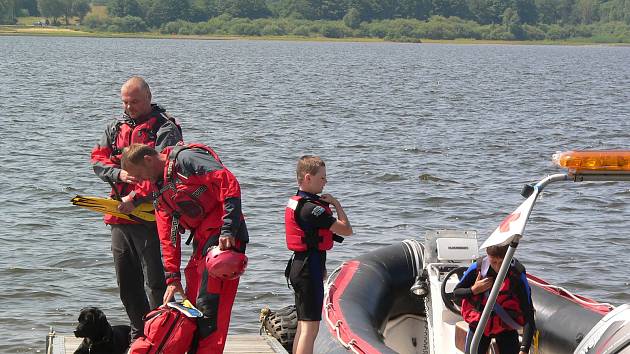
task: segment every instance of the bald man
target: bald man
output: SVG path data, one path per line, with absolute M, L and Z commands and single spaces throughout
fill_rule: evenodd
M 91 155 L 91 163 L 97 176 L 112 186 L 111 197 L 117 200 L 132 194 L 131 198 L 120 206 L 121 211 L 128 212 L 136 205 L 151 200 L 150 196 L 134 191 L 138 181 L 121 168 L 120 161 L 123 148 L 135 143 L 147 144 L 159 151 L 169 146 L 175 145 L 183 140 L 180 129 L 173 118 L 161 107 L 151 103 L 152 96 L 149 85 L 140 77 L 135 76 L 129 79 L 121 88 L 121 97 L 124 112 L 122 116 L 113 120 L 108 124 L 100 141 L 93 149 Z M 105 215 L 104 222 L 111 227 L 111 248 L 113 255 L 120 297 L 130 320 L 132 341 L 143 334 L 143 316 L 151 310 L 161 304 L 166 285 L 161 258 L 159 239 L 155 223 L 140 223 L 123 219 L 112 215 Z

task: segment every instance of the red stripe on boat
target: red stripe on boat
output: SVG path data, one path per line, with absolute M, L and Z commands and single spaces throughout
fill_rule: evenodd
M 325 303 L 323 311 L 328 311 L 328 317 L 334 326 L 340 320 L 339 332 L 339 336 L 343 342 L 348 343 L 353 339 L 355 344 L 353 346 L 357 351 L 365 354 L 380 353 L 366 341 L 361 338 L 348 327 L 339 302 L 340 298 L 356 272 L 360 265 L 360 261 L 355 260 L 346 262 L 339 274 L 331 285 L 326 300 L 329 300 L 332 305 L 330 308 L 327 308 Z M 335 339 L 337 336 L 337 332 L 328 322 L 329 330 Z M 324 319 L 326 314 L 324 313 Z
M 584 308 L 600 314 L 605 315 L 613 309 L 592 299 L 579 295 L 573 294 L 558 288 L 535 276 L 527 273 L 527 278 L 539 283 L 551 286 L 549 287 L 543 287 L 539 286 L 538 287 L 549 292 L 553 294 L 564 298 L 570 301 L 579 305 Z M 592 304 L 585 304 L 575 300 L 571 295 L 581 300 L 591 303 Z M 535 283 L 530 283 L 531 286 L 537 286 Z

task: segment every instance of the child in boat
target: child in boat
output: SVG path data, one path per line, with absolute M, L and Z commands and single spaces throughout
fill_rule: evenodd
M 336 235 L 350 236 L 353 231 L 347 216 L 338 200 L 329 194 L 319 195 L 327 182 L 325 162 L 318 156 L 304 155 L 299 159 L 296 171 L 299 189 L 294 197 L 290 198 L 285 210 L 285 226 L 287 247 L 294 252 L 285 272 L 294 290 L 298 324 L 292 352 L 296 354 L 309 354 L 313 353 L 314 342 L 318 333 L 323 304 L 326 251 L 332 248 L 334 240 L 342 239 Z M 336 218 L 330 206 L 334 207 Z
M 524 266 L 514 258 L 511 264 L 498 296 L 493 310 L 488 321 L 478 348 L 478 354 L 486 354 L 491 340 L 494 337 L 501 354 L 528 354 L 535 330 L 534 312 L 529 284 L 527 280 Z M 486 249 L 487 256 L 480 259 L 471 265 L 453 291 L 454 296 L 462 300 L 462 316 L 469 325 L 469 330 L 466 341 L 466 350 L 471 344 L 473 335 L 481 317 L 482 311 L 509 246 L 491 246 Z M 517 331 L 522 328 L 522 343 L 519 343 L 519 335 Z

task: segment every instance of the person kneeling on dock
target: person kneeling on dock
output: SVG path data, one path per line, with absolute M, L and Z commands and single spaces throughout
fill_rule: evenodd
M 122 160 L 122 167 L 137 179 L 150 181 L 155 191 L 156 218 L 166 276 L 167 288 L 163 299 L 165 304 L 173 299 L 176 293 L 189 300 L 204 313 L 205 323 L 200 323 L 198 330 L 199 340 L 197 354 L 222 353 L 225 345 L 233 302 L 236 294 L 240 276 L 245 270 L 248 258 L 244 255 L 249 236 L 241 208 L 241 190 L 236 177 L 223 165 L 215 152 L 208 147 L 200 144 L 183 145 L 167 148 L 160 153 L 146 145 L 134 144 L 124 150 Z M 181 257 L 181 234 L 184 230 L 190 230 L 193 244 L 193 252 L 185 269 L 186 291 L 182 288 L 180 271 Z
M 530 286 L 527 280 L 524 266 L 514 258 L 503 283 L 478 348 L 478 354 L 487 354 L 491 339 L 495 338 L 501 354 L 528 354 L 535 331 L 534 311 L 531 296 Z M 463 319 L 470 325 L 466 341 L 466 351 L 468 351 L 476 328 L 478 324 L 489 294 L 509 246 L 491 246 L 486 249 L 487 256 L 480 259 L 471 265 L 453 291 L 454 296 L 462 300 L 461 310 Z M 519 348 L 519 335 L 517 331 L 523 329 L 522 342 Z
M 339 241 L 344 240 L 339 235 L 350 236 L 353 232 L 349 221 L 340 203 L 331 194 L 324 194 L 320 196 L 327 181 L 326 176 L 326 168 L 323 160 L 316 156 L 305 155 L 299 159 L 296 170 L 299 189 L 295 196 L 290 198 L 285 210 L 285 226 L 287 247 L 294 252 L 285 272 L 291 283 L 295 292 L 295 298 L 298 322 L 298 326 L 293 345 L 293 354 L 313 354 L 314 344 L 318 332 L 322 311 L 324 292 L 323 283 L 326 272 L 325 268 L 326 252 L 332 248 L 334 239 Z M 337 219 L 333 215 L 330 204 L 332 204 L 337 214 Z

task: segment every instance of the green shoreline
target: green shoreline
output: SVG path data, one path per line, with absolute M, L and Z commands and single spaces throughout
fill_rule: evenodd
M 293 36 L 289 35 L 281 36 L 249 36 L 227 35 L 170 35 L 153 32 L 131 33 L 93 32 L 63 28 L 44 28 L 29 26 L 14 26 L 0 25 L 0 36 L 43 36 L 68 37 L 113 38 L 169 39 L 210 40 L 258 40 L 322 42 L 354 42 L 403 43 L 384 40 L 380 38 L 350 37 L 338 38 Z M 523 45 L 556 45 L 579 46 L 589 45 L 600 46 L 630 46 L 630 43 L 599 42 L 591 41 L 580 38 L 564 40 L 527 40 L 523 41 L 511 40 L 481 40 L 461 38 L 452 40 L 442 39 L 444 40 L 421 39 L 421 43 L 407 43 L 411 44 L 472 44 Z

